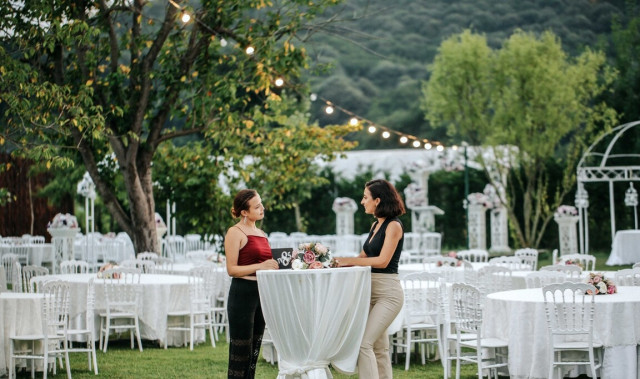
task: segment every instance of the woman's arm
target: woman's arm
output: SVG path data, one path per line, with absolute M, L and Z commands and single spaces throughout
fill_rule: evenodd
M 337 258 L 339 266 L 370 266 L 374 268 L 386 268 L 392 258 L 396 248 L 403 234 L 402 228 L 399 222 L 393 221 L 388 224 L 382 249 L 379 256 L 373 257 L 367 257 L 363 250 L 358 257 L 351 257 Z
M 225 249 L 227 273 L 232 277 L 237 277 L 254 276 L 257 270 L 273 269 L 273 263 L 276 261 L 269 260 L 256 264 L 240 266 L 238 264 L 239 251 L 248 241 L 247 237 L 240 231 L 233 227 L 228 230 L 228 231 L 225 237 Z M 275 264 L 277 269 L 277 261 Z

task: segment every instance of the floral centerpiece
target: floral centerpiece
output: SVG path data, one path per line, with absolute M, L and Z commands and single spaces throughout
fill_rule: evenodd
M 470 193 L 467 197 L 465 204 L 464 204 L 466 208 L 467 205 L 482 205 L 485 209 L 489 209 L 492 208 L 493 204 L 491 200 L 488 196 L 483 193 L 477 192 L 475 193 Z
M 319 269 L 323 268 L 336 267 L 335 261 L 332 257 L 331 252 L 329 248 L 320 243 L 303 243 L 299 245 L 298 249 L 294 249 L 292 255 L 292 269 L 296 270 L 309 269 Z
M 456 252 L 454 251 L 450 251 L 445 255 L 442 256 L 447 257 L 455 258 L 457 261 L 455 264 L 453 263 L 448 264 L 453 267 L 456 266 L 460 266 L 462 263 L 462 259 L 458 257 Z M 443 265 L 444 262 L 440 261 L 436 263 L 438 267 Z
M 590 273 L 587 283 L 593 285 L 596 289 L 596 295 L 603 294 L 612 294 L 617 293 L 617 288 L 613 281 L 609 279 L 605 278 L 604 273 Z M 590 291 L 587 291 L 587 294 L 591 294 Z
M 105 273 L 106 270 L 117 268 L 119 267 L 116 262 L 111 261 L 107 263 L 100 267 L 98 272 L 97 275 L 98 278 L 111 279 L 111 275 Z M 115 274 L 113 278 L 114 279 L 119 279 L 119 275 Z
M 556 264 L 563 265 L 574 265 L 578 266 L 582 269 L 584 269 L 584 267 L 580 261 L 579 260 L 571 259 L 563 259 L 561 258 L 557 260 Z
M 65 214 L 59 213 L 54 216 L 54 219 L 47 224 L 47 229 L 73 229 L 78 228 L 78 222 L 76 217 L 68 213 Z

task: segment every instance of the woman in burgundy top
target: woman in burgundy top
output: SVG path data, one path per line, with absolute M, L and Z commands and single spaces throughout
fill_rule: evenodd
M 257 270 L 278 269 L 278 263 L 272 258 L 271 249 L 266 234 L 256 226 L 256 221 L 264 219 L 264 209 L 259 194 L 254 190 L 246 189 L 240 191 L 234 199 L 232 211 L 233 218 L 241 218 L 238 222 L 228 230 L 225 239 L 225 248 L 227 272 L 233 278 L 230 287 L 227 304 L 230 336 L 229 351 L 228 378 L 254 378 L 257 360 L 265 327 L 265 323 L 260 304 L 256 275 Z

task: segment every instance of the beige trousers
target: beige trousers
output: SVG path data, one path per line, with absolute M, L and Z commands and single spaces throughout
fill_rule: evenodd
M 370 309 L 358 358 L 358 371 L 360 379 L 381 379 L 392 378 L 392 369 L 389 348 L 389 337 L 386 332 L 387 329 L 394 320 L 402 308 L 404 300 L 403 291 L 397 274 L 388 274 L 372 273 L 372 277 Z

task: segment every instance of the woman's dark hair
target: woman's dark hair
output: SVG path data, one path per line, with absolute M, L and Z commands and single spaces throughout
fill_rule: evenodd
M 377 217 L 396 217 L 406 213 L 403 201 L 401 197 L 393 185 L 389 182 L 383 179 L 375 179 L 366 183 L 365 186 L 369 191 L 373 199 L 379 198 L 380 202 L 376 208 L 374 215 Z
M 231 210 L 231 213 L 234 218 L 238 218 L 241 217 L 241 211 L 249 209 L 249 201 L 253 198 L 258 195 L 257 191 L 252 189 L 244 189 L 239 191 L 235 197 L 233 201 L 233 206 Z

